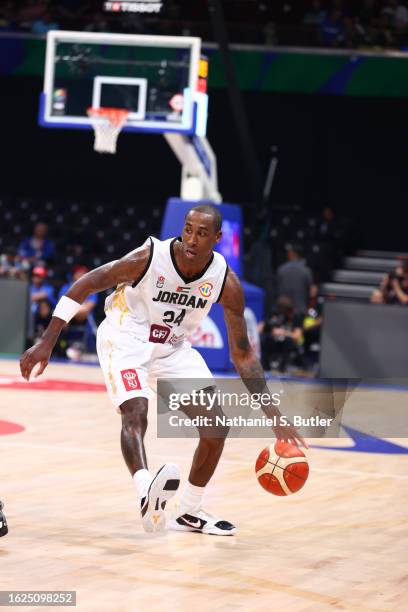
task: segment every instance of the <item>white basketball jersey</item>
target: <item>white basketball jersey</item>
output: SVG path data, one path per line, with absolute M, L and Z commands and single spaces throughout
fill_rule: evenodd
M 227 274 L 227 263 L 221 254 L 214 252 L 209 262 L 201 273 L 191 278 L 185 278 L 178 268 L 174 254 L 174 243 L 181 238 L 173 238 L 163 241 L 150 237 L 146 242 L 151 244 L 150 259 L 142 276 L 137 282 L 120 284 L 112 294 L 105 300 L 105 311 L 107 319 L 116 327 L 136 335 L 139 340 L 156 343 L 178 345 L 193 333 L 210 311 L 212 305 L 221 298 Z

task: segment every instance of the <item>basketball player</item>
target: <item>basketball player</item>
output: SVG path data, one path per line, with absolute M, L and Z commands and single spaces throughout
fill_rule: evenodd
M 145 531 L 158 531 L 166 526 L 165 505 L 179 487 L 179 470 L 173 463 L 165 464 L 153 479 L 148 470 L 143 439 L 147 428 L 148 400 L 156 378 L 176 378 L 213 379 L 212 375 L 201 356 L 186 340 L 197 328 L 215 302 L 223 304 L 231 355 L 236 368 L 251 393 L 267 392 L 263 370 L 248 340 L 244 316 L 244 294 L 238 278 L 228 267 L 223 256 L 213 250 L 221 238 L 221 216 L 217 208 L 210 205 L 201 205 L 193 208 L 186 215 L 181 237 L 160 241 L 151 237 L 140 247 L 119 260 L 111 262 L 89 272 L 73 284 L 57 305 L 50 323 L 39 342 L 24 353 L 20 363 L 22 375 L 28 380 L 35 365 L 40 364 L 36 376 L 44 372 L 61 330 L 75 315 L 88 295 L 116 286 L 116 291 L 107 297 L 105 305 L 106 317 L 97 330 L 97 351 L 110 397 L 122 418 L 121 445 L 123 456 L 140 496 L 142 520 Z M 220 535 L 232 535 L 235 531 L 233 524 L 202 511 L 202 500 L 205 487 L 214 473 L 223 449 L 225 437 L 213 437 L 199 428 L 200 439 L 194 455 L 188 482 L 180 500 L 180 505 L 169 525 L 173 529 Z M 295 427 L 275 427 L 276 438 L 306 445 Z M 268 416 L 281 414 L 272 404 L 263 409 Z
M 4 503 L 0 501 L 0 537 L 5 536 L 8 532 L 8 528 L 6 518 L 2 510 L 3 510 Z

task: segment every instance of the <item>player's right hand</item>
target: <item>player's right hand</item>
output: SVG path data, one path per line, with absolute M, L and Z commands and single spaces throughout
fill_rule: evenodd
M 303 437 L 299 433 L 296 427 L 287 419 L 287 425 L 276 425 L 273 429 L 277 440 L 293 444 L 297 446 L 302 445 L 305 449 L 309 448 L 307 443 Z
M 52 349 L 46 341 L 42 340 L 32 347 L 24 352 L 20 360 L 20 368 L 22 376 L 28 381 L 32 371 L 35 366 L 40 362 L 40 366 L 36 372 L 35 377 L 41 376 L 48 364 L 51 355 Z

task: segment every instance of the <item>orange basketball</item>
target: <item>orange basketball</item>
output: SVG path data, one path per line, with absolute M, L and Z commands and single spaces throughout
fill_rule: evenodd
M 280 496 L 284 496 L 289 495 L 298 491 L 303 487 L 308 477 L 309 471 L 309 467 L 307 459 L 301 449 L 294 444 L 277 441 L 274 445 L 264 448 L 259 455 L 255 467 L 256 475 L 261 486 L 270 493 Z

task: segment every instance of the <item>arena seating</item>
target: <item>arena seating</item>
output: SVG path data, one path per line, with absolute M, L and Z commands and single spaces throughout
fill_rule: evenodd
M 331 282 L 323 283 L 320 288 L 321 295 L 327 298 L 341 298 L 349 300 L 366 302 L 370 297 L 373 291 L 377 289 L 385 273 L 392 271 L 402 260 L 408 258 L 408 253 L 401 253 L 374 251 L 363 251 L 356 251 L 355 256 L 344 257 L 341 264 L 342 268 L 332 272 Z
M 57 294 L 60 288 L 70 277 L 73 267 L 78 264 L 93 268 L 120 257 L 143 243 L 148 235 L 159 235 L 162 206 L 139 203 L 74 201 L 60 198 L 46 199 L 26 197 L 13 198 L 8 196 L 0 196 L 0 254 L 8 245 L 17 248 L 23 238 L 31 235 L 35 222 L 44 221 L 49 225 L 49 238 L 55 242 L 55 255 L 48 265 L 48 281 L 54 285 Z M 103 305 L 104 299 L 100 298 L 95 317 L 98 323 L 103 317 Z
M 44 201 L 32 198 L 18 198 L 0 197 L 0 250 L 8 244 L 17 247 L 22 238 L 31 235 L 34 224 L 38 221 L 43 221 L 49 224 L 49 236 L 56 244 L 56 255 L 50 266 L 50 274 L 60 269 L 69 269 L 78 262 L 93 267 L 120 256 L 141 244 L 149 234 L 158 233 L 160 226 L 161 208 L 149 205 L 116 203 L 112 202 L 92 202 L 68 201 L 60 199 L 51 199 Z
M 56 244 L 56 255 L 49 265 L 49 280 L 58 290 L 76 264 L 82 264 L 92 268 L 119 257 L 141 244 L 149 234 L 159 235 L 161 219 L 164 203 L 154 205 L 131 202 L 100 201 L 96 202 L 54 198 L 44 199 L 38 198 L 1 196 L 0 201 L 0 251 L 7 246 L 17 247 L 23 237 L 31 235 L 33 226 L 38 220 L 49 223 L 49 236 Z M 356 251 L 353 255 L 349 255 L 354 230 L 347 219 L 336 220 L 336 234 L 329 237 L 322 236 L 320 231 L 321 217 L 315 214 L 277 208 L 272 214 L 267 239 L 270 248 L 272 271 L 285 261 L 287 245 L 294 242 L 302 245 L 305 258 L 324 297 L 366 301 L 380 282 L 383 274 L 396 266 L 399 259 L 408 256 L 403 253 L 372 251 Z M 245 250 L 248 255 L 250 243 L 258 239 L 262 230 L 253 228 L 250 222 L 250 212 L 248 208 L 245 212 Z

